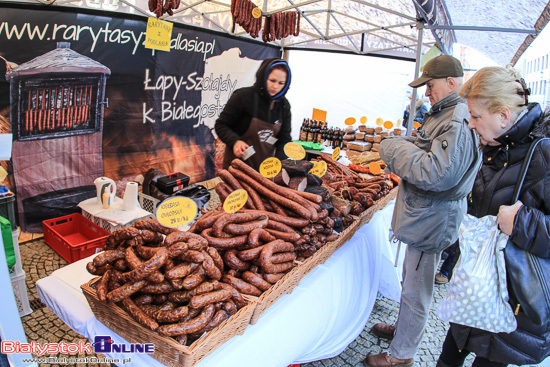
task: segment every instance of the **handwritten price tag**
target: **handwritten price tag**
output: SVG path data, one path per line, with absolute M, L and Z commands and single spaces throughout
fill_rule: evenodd
M 194 219 L 198 211 L 196 203 L 191 199 L 184 197 L 172 197 L 164 201 L 158 206 L 156 214 L 158 222 L 167 227 L 179 227 L 189 223 Z
M 271 178 L 275 176 L 281 171 L 282 167 L 281 161 L 277 158 L 275 157 L 271 157 L 266 159 L 262 162 L 260 166 L 259 171 L 261 175 L 267 178 Z
M 149 17 L 148 20 L 146 31 L 145 48 L 156 49 L 164 51 L 170 51 L 170 43 L 173 26 L 173 23 Z
M 304 158 L 305 158 L 305 153 L 306 155 L 304 148 L 300 145 L 296 143 L 292 142 L 288 143 L 284 146 L 284 151 L 287 156 L 292 159 L 296 160 L 300 160 Z
M 223 208 L 226 213 L 234 213 L 240 209 L 244 206 L 248 198 L 248 193 L 243 189 L 239 189 L 232 192 L 226 199 L 223 204 Z
M 314 166 L 309 172 L 319 177 L 323 177 L 325 174 L 327 170 L 327 163 L 324 161 L 313 161 L 311 162 L 315 165 Z
M 336 148 L 335 148 L 332 154 L 332 158 L 333 160 L 337 161 L 340 155 L 340 148 L 338 147 Z

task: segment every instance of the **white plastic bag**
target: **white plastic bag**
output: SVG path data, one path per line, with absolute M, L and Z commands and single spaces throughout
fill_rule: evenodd
M 459 230 L 460 259 L 457 264 L 450 282 L 448 291 L 436 311 L 437 316 L 442 320 L 494 332 L 511 332 L 515 330 L 517 325 L 512 308 L 508 301 L 508 296 L 504 255 L 503 250 L 507 243 L 508 236 L 500 231 L 497 226 L 496 216 L 487 216 L 478 218 L 467 214 L 464 219 Z

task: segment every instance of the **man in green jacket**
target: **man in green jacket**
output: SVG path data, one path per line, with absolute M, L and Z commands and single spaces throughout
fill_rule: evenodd
M 449 55 L 441 55 L 429 61 L 425 66 L 422 76 L 408 85 L 414 88 L 426 85 L 426 94 L 430 99 L 432 109 L 425 114 L 424 122 L 416 137 L 398 136 L 385 139 L 380 144 L 380 155 L 391 171 L 401 177 L 392 220 L 392 227 L 395 237 L 408 245 L 403 266 L 403 280 L 399 314 L 395 325 L 380 323 L 373 326 L 373 333 L 380 337 L 392 340 L 388 352 L 369 356 L 365 360 L 365 364 L 372 367 L 389 366 L 414 366 L 414 358 L 423 337 L 433 295 L 434 279 L 442 251 L 457 241 L 460 224 L 467 210 L 466 198 L 471 189 L 481 161 L 476 134 L 468 128 L 469 114 L 467 105 L 457 94 L 463 82 L 463 70 L 459 60 Z

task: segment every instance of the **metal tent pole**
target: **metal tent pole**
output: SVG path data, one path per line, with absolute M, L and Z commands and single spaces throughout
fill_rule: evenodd
M 419 77 L 420 71 L 420 66 L 422 51 L 422 47 L 424 24 L 422 21 L 417 21 L 417 26 L 418 34 L 416 56 L 415 71 L 413 80 L 415 80 Z M 415 109 L 417 93 L 417 88 L 413 88 L 411 103 L 409 109 L 409 116 L 406 135 L 409 136 L 411 135 L 413 126 L 413 120 L 415 113 Z

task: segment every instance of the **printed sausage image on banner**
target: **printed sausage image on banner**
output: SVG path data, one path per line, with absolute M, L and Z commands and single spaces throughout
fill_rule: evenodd
M 216 170 L 215 157 L 217 149 L 223 149 L 213 131 L 214 122 L 234 90 L 252 83 L 255 71 L 261 60 L 279 55 L 276 47 L 241 40 L 174 23 L 169 52 L 144 48 L 147 19 L 139 17 L 129 18 L 113 13 L 99 17 L 85 9 L 72 12 L 29 8 L 22 12 L 20 8 L 5 5 L 0 15 L 0 55 L 14 67 L 9 71 L 19 77 L 24 93 L 9 92 L 15 78 L 0 78 L 0 112 L 3 132 L 13 132 L 12 164 L 5 165 L 9 177 L 3 182 L 16 194 L 19 225 L 27 232 L 42 232 L 41 221 L 80 211 L 78 203 L 95 195 L 94 179 L 102 176 L 112 178 L 117 184 L 117 196 L 122 197 L 127 182 L 140 181 L 150 167 L 165 172 L 182 172 L 189 176 L 192 183 L 214 178 Z M 32 61 L 60 48 L 60 44 L 69 52 L 89 62 L 91 73 L 106 75 L 101 81 L 94 80 L 75 69 L 64 69 L 53 63 L 40 64 Z M 40 65 L 32 71 L 28 66 Z

